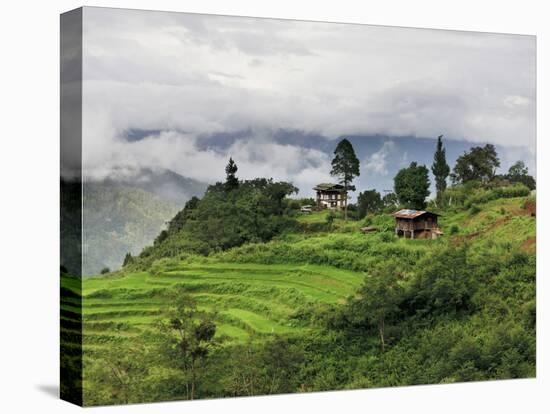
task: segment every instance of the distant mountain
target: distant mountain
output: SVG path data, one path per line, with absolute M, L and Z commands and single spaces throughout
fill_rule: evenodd
M 153 170 L 149 168 L 142 168 L 127 172 L 117 177 L 104 180 L 103 183 L 113 184 L 117 184 L 140 189 L 153 193 L 165 200 L 173 201 L 179 207 L 183 207 L 186 201 L 195 196 L 202 196 L 207 188 L 207 184 L 187 177 L 182 176 L 168 169 L 163 169 Z
M 85 182 L 83 188 L 83 246 L 83 275 L 98 274 L 104 266 L 114 270 L 120 268 L 126 253 L 138 254 L 145 246 L 153 243 L 154 239 L 165 225 L 183 206 L 193 195 L 202 196 L 206 188 L 206 184 L 179 175 L 169 170 L 154 171 L 149 169 L 141 169 L 132 174 L 126 174 L 121 178 Z

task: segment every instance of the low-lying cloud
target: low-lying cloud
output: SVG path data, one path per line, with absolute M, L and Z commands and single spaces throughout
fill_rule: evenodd
M 293 145 L 276 143 L 267 132 L 255 134 L 248 138 L 238 140 L 228 147 L 203 148 L 199 145 L 200 137 L 175 131 L 164 131 L 146 137 L 138 141 L 132 142 L 120 139 L 114 141 L 108 155 L 98 149 L 89 151 L 85 161 L 86 178 L 92 180 L 102 180 L 108 178 L 124 178 L 132 175 L 137 167 L 154 169 L 165 168 L 184 176 L 208 183 L 225 180 L 224 168 L 231 156 L 238 164 L 238 176 L 242 179 L 249 179 L 257 177 L 265 177 L 292 182 L 307 193 L 319 181 L 329 181 L 330 156 L 320 150 Z M 96 153 L 96 157 L 89 156 Z
M 125 165 L 169 168 L 183 175 L 210 182 L 220 179 L 219 167 L 231 156 L 237 159 L 243 178 L 265 175 L 295 181 L 308 186 L 330 178 L 326 172 L 327 154 L 317 150 L 275 143 L 268 132 L 282 129 L 303 131 L 334 139 L 349 134 L 425 137 L 436 137 L 444 133 L 446 139 L 480 143 L 491 142 L 507 148 L 524 142 L 527 154 L 535 154 L 535 42 L 534 37 L 353 25 L 91 8 L 86 8 L 84 14 L 84 96 L 83 109 L 84 163 L 90 177 L 108 175 L 111 170 Z M 199 148 L 198 136 L 249 129 L 256 133 L 235 142 L 228 148 Z M 378 152 L 365 158 L 365 170 L 387 175 L 386 154 L 392 150 L 390 142 Z M 120 137 L 131 129 L 161 132 L 130 143 Z

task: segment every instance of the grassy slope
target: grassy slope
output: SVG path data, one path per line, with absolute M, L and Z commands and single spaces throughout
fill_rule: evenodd
M 411 256 L 418 257 L 433 247 L 466 239 L 485 249 L 501 248 L 504 243 L 511 249 L 520 249 L 534 254 L 535 220 L 522 207 L 524 197 L 491 201 L 483 206 L 478 214 L 461 211 L 446 214 L 440 221 L 446 235 L 438 240 L 399 240 L 384 241 L 379 233 L 364 235 L 357 231 L 363 223 L 355 222 L 345 224 L 337 219 L 331 232 L 292 234 L 264 244 L 244 246 L 206 258 L 191 259 L 185 262 L 170 261 L 156 269 L 154 274 L 146 272 L 119 274 L 84 279 L 82 288 L 85 355 L 91 355 L 117 341 L 149 331 L 157 320 L 163 316 L 170 302 L 169 295 L 176 285 L 183 285 L 197 300 L 199 308 L 217 313 L 218 337 L 224 337 L 226 344 L 241 342 L 253 335 L 257 340 L 273 333 L 300 335 L 317 328 L 297 317 L 297 312 L 315 306 L 340 303 L 357 289 L 365 275 L 364 271 L 376 260 L 378 255 L 392 253 L 405 259 Z M 62 305 L 62 316 L 70 320 L 78 309 L 73 307 L 69 298 Z M 307 223 L 324 222 L 326 212 L 303 216 L 300 220 Z M 73 291 L 76 287 L 73 280 L 64 280 L 63 285 Z M 380 216 L 376 225 L 386 225 L 389 219 Z M 459 232 L 453 236 L 449 234 L 452 226 L 459 226 Z
M 83 279 L 83 299 L 84 345 L 90 349 L 100 348 L 112 342 L 123 339 L 128 335 L 138 335 L 151 329 L 156 320 L 162 317 L 169 304 L 169 295 L 176 285 L 184 285 L 195 298 L 200 309 L 211 312 L 217 312 L 218 335 L 225 337 L 227 343 L 244 340 L 252 334 L 260 336 L 273 333 L 300 333 L 309 328 L 292 319 L 297 308 L 318 303 L 335 303 L 352 294 L 362 280 L 362 274 L 334 268 L 311 265 L 274 265 L 227 263 L 205 260 L 204 263 L 182 263 L 158 274 L 132 273 L 122 276 L 96 277 Z M 79 311 L 68 299 L 62 306 L 65 317 L 71 317 L 71 312 Z M 71 281 L 67 279 L 65 286 L 70 285 Z

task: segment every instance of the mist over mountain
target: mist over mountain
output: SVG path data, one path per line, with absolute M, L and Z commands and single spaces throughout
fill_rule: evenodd
M 204 183 L 181 176 L 169 170 L 153 170 L 145 168 L 117 175 L 101 181 L 85 181 L 83 185 L 83 232 L 82 236 L 83 252 L 82 275 L 98 274 L 105 267 L 114 270 L 120 268 L 126 253 L 138 254 L 146 245 L 152 244 L 154 239 L 166 224 L 181 208 L 188 199 L 195 195 L 202 196 L 206 187 Z
M 206 189 L 208 184 L 202 182 L 191 178 L 185 177 L 175 172 L 168 169 L 153 169 L 144 167 L 135 169 L 125 170 L 125 173 L 113 176 L 99 182 L 106 184 L 115 184 L 140 189 L 154 194 L 165 200 L 172 202 L 179 207 L 183 207 L 186 201 L 195 196 L 202 196 Z

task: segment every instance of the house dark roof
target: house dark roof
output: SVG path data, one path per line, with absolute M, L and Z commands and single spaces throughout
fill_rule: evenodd
M 319 191 L 342 191 L 345 187 L 339 184 L 326 183 L 322 183 L 317 185 L 314 188 L 314 190 Z
M 418 210 L 407 209 L 403 209 L 394 213 L 393 212 L 393 216 L 397 218 L 412 219 L 414 219 L 421 216 L 425 214 L 436 215 L 434 216 L 439 216 L 439 214 L 434 213 L 426 211 Z

